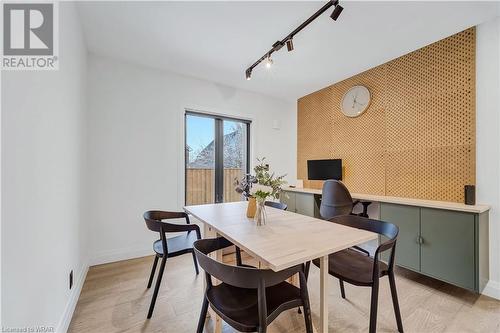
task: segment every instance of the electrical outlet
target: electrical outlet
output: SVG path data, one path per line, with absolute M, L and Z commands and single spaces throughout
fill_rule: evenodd
M 72 289 L 73 283 L 73 270 L 71 270 L 69 276 L 69 289 Z

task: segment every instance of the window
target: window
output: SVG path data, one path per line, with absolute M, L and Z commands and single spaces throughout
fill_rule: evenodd
M 234 191 L 234 180 L 242 178 L 245 174 L 249 173 L 250 121 L 226 117 L 217 116 L 194 112 L 186 110 L 185 119 L 185 204 L 190 205 L 239 201 L 243 200 L 242 196 Z

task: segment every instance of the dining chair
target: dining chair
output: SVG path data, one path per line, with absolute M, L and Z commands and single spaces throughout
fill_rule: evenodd
M 288 207 L 287 206 L 285 203 L 272 201 L 266 201 L 263 203 L 267 206 L 282 210 L 287 210 Z
M 352 214 L 353 208 L 360 202 L 363 206 L 363 212 L 357 215 L 364 217 L 368 217 L 367 210 L 371 202 L 361 202 L 358 200 L 353 201 L 350 193 L 346 186 L 340 180 L 327 180 L 323 182 L 320 210 L 320 214 L 322 218 L 326 220 L 339 215 L 347 215 Z
M 161 258 L 160 268 L 157 277 L 155 287 L 148 313 L 147 318 L 151 318 L 154 309 L 167 259 L 173 257 L 188 253 L 192 254 L 196 274 L 199 274 L 198 264 L 194 253 L 193 246 L 194 241 L 201 239 L 199 226 L 195 224 L 191 224 L 188 215 L 183 212 L 178 212 L 156 211 L 152 210 L 144 213 L 143 215 L 147 228 L 152 231 L 159 233 L 160 239 L 153 243 L 153 248 L 155 256 L 147 287 L 151 287 L 159 258 Z M 162 221 L 171 219 L 185 219 L 186 224 L 175 224 Z M 183 234 L 169 238 L 166 237 L 166 233 L 178 233 L 183 232 Z
M 271 201 L 266 201 L 263 203 L 267 206 L 282 210 L 287 210 L 288 206 L 284 203 Z M 253 266 L 243 264 L 242 261 L 241 252 L 240 248 L 236 246 L 235 249 L 236 258 L 236 262 L 238 266 L 253 267 Z
M 348 249 L 334 253 L 329 256 L 329 274 L 339 279 L 342 298 L 346 299 L 344 285 L 344 281 L 357 286 L 371 287 L 371 296 L 370 315 L 369 332 L 373 333 L 376 331 L 379 284 L 379 279 L 384 276 L 388 276 L 398 331 L 403 333 L 403 328 L 396 288 L 394 270 L 394 263 L 396 243 L 399 230 L 397 226 L 391 223 L 375 220 L 353 215 L 340 215 L 329 220 L 329 221 L 343 225 L 373 232 L 379 234 L 383 241 L 377 248 L 373 257 L 370 256 L 353 249 Z M 390 251 L 387 264 L 379 259 L 379 256 L 386 251 Z M 312 261 L 318 267 L 320 267 L 320 262 L 318 258 Z M 306 263 L 306 277 L 308 272 L 310 263 Z
M 200 265 L 205 272 L 206 280 L 206 287 L 197 329 L 197 333 L 202 333 L 209 305 L 218 316 L 236 330 L 243 332 L 254 332 L 265 333 L 269 324 L 282 312 L 299 306 L 304 307 L 304 318 L 307 333 L 313 333 L 309 299 L 306 279 L 304 273 L 304 265 L 300 264 L 281 271 L 275 272 L 269 269 L 261 269 L 228 265 L 217 261 L 208 256 L 208 254 L 233 245 L 230 241 L 222 237 L 217 238 L 197 240 L 194 244 L 195 253 Z M 300 288 L 290 284 L 284 280 L 297 273 L 300 277 Z M 222 282 L 216 285 L 212 284 L 212 277 Z

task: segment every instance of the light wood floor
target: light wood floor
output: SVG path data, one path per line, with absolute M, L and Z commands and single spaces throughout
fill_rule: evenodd
M 157 332 L 190 333 L 195 332 L 202 300 L 203 288 L 203 275 L 195 276 L 191 255 L 186 255 L 168 260 L 153 318 L 147 321 L 146 316 L 153 289 L 147 290 L 146 286 L 153 259 L 148 257 L 91 267 L 87 277 L 68 332 Z M 405 332 L 500 332 L 500 302 L 484 296 L 479 296 L 456 287 L 404 270 L 398 270 L 396 280 Z M 329 332 L 367 332 L 370 297 L 370 289 L 346 285 L 347 300 L 341 300 L 337 280 L 330 278 Z M 378 332 L 397 332 L 387 278 L 383 278 L 381 282 L 378 322 Z M 293 309 L 280 315 L 269 327 L 269 332 L 304 332 L 303 317 Z M 319 303 L 319 270 L 312 265 L 309 283 L 309 290 L 313 314 L 313 322 L 318 323 Z M 206 323 L 206 332 L 212 332 L 211 322 L 209 318 Z M 225 324 L 222 330 L 226 333 L 234 331 Z

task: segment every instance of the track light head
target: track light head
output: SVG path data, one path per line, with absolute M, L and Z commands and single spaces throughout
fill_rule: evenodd
M 250 68 L 246 70 L 246 80 L 251 80 L 251 77 L 252 71 Z
M 343 10 L 343 7 L 338 4 L 338 1 L 330 17 L 335 21 L 337 20 Z
M 286 43 L 288 52 L 290 52 L 294 50 L 293 39 L 291 38 L 287 40 Z
M 272 67 L 273 63 L 273 61 L 271 57 L 270 56 L 269 54 L 268 57 L 266 59 L 266 64 L 265 64 L 268 69 Z

